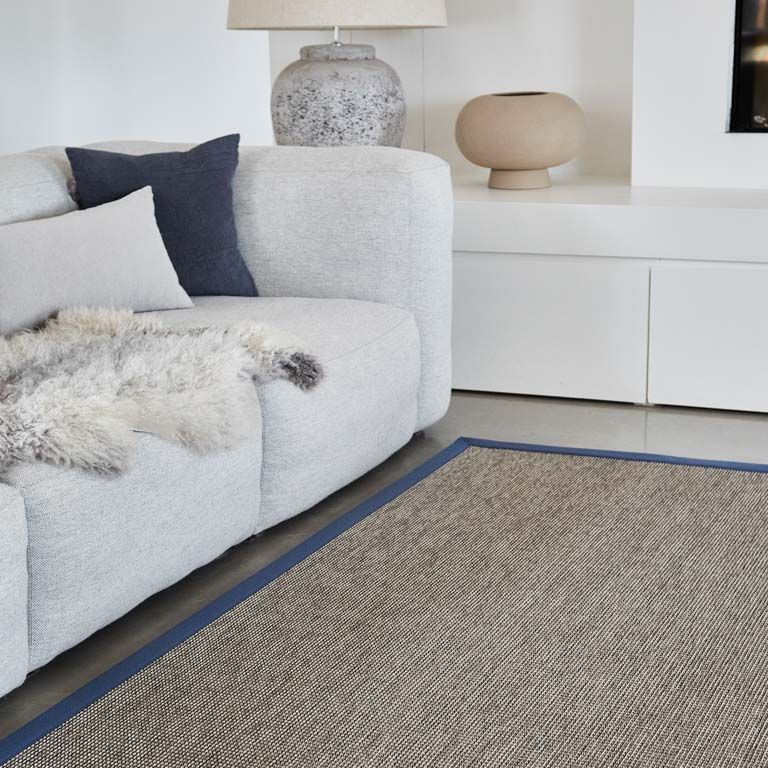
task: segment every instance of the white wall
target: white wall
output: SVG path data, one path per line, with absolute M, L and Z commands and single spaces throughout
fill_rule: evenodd
M 16 151 L 27 147 L 50 143 L 49 138 L 59 135 L 57 131 L 61 117 L 63 103 L 61 62 L 64 45 L 62 32 L 63 14 L 60 0 L 37 0 L 33 2 L 20 2 L 16 0 L 0 0 L 0 153 Z
M 270 90 L 268 33 L 226 31 L 227 0 L 133 0 L 129 2 L 81 0 L 37 0 L 0 3 L 0 61 L 12 84 L 3 83 L 0 153 L 46 144 L 79 144 L 114 138 L 138 138 L 197 142 L 230 132 L 241 132 L 243 144 L 273 143 L 268 103 Z
M 734 26 L 734 0 L 638 0 L 635 11 L 635 56 L 633 184 L 654 186 L 768 188 L 768 139 L 764 135 L 728 133 L 727 127 L 730 105 Z
M 587 116 L 587 144 L 581 157 L 556 173 L 629 176 L 631 141 L 632 43 L 632 0 L 449 0 L 449 28 L 442 31 L 432 30 L 425 32 L 425 91 L 427 98 L 426 145 L 434 152 L 450 160 L 457 169 L 471 167 L 461 156 L 454 142 L 454 126 L 459 110 L 467 100 L 482 93 L 523 90 L 547 90 L 564 92 L 580 103 Z
M 454 122 L 463 104 L 475 96 L 488 92 L 519 90 L 551 90 L 564 92 L 575 98 L 587 113 L 588 143 L 581 157 L 556 173 L 629 176 L 631 157 L 632 64 L 632 0 L 447 0 L 449 19 L 448 29 L 400 31 L 362 31 L 349 36 L 356 41 L 376 44 L 378 56 L 396 68 L 402 77 L 410 109 L 405 146 L 424 149 L 448 159 L 458 171 L 474 168 L 460 154 L 454 140 Z M 331 39 L 327 33 L 275 32 L 271 34 L 273 76 L 297 56 L 300 45 Z

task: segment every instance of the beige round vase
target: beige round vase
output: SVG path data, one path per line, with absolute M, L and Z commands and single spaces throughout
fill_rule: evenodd
M 584 113 L 576 102 L 564 94 L 539 92 L 521 92 L 485 95 L 475 98 L 462 109 L 456 124 L 456 141 L 464 156 L 473 163 L 491 169 L 489 187 L 503 189 L 533 189 L 551 186 L 549 168 L 565 163 L 576 157 L 583 145 L 585 137 Z

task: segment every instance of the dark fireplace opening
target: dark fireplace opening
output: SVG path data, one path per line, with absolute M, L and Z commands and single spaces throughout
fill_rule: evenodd
M 736 0 L 736 26 L 732 100 L 730 126 L 730 132 L 768 132 L 768 0 Z

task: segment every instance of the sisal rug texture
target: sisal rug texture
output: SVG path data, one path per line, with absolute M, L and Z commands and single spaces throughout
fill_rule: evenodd
M 7 768 L 198 768 L 205 766 L 248 768 L 495 768 L 503 766 L 546 768 L 740 768 L 768 765 L 768 475 L 759 472 L 470 445 L 461 453 L 9 760 Z

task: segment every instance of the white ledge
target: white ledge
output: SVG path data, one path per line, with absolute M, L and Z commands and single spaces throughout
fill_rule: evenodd
M 768 190 L 735 190 L 632 187 L 627 180 L 591 178 L 556 178 L 552 188 L 541 190 L 509 191 L 488 189 L 486 175 L 475 174 L 455 177 L 456 223 L 454 249 L 458 251 L 591 256 L 625 258 L 744 262 L 768 262 L 768 248 L 765 234 L 768 230 Z

